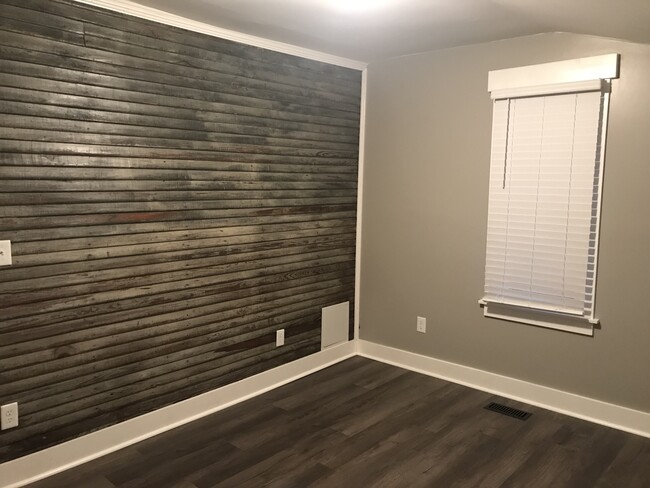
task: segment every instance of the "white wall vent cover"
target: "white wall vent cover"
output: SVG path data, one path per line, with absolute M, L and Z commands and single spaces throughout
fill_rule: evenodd
M 348 301 L 342 303 L 322 308 L 321 337 L 321 350 L 333 345 L 349 341 L 349 318 L 350 302 Z

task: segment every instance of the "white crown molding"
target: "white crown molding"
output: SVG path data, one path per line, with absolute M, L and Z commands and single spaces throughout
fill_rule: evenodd
M 254 36 L 192 20 L 156 9 L 137 4 L 127 0 L 75 0 L 80 3 L 103 8 L 117 12 L 192 31 L 245 44 L 326 63 L 358 70 L 366 69 L 367 63 L 349 59 L 289 44 Z
M 228 385 L 97 431 L 0 465 L 0 482 L 4 488 L 17 488 L 74 467 L 158 434 L 231 406 L 305 376 L 356 355 L 356 344 L 354 340 L 332 347 Z
M 650 413 L 636 410 L 536 384 L 497 374 L 374 343 L 359 339 L 357 346 L 358 355 L 477 389 L 550 410 L 645 437 L 650 437 Z

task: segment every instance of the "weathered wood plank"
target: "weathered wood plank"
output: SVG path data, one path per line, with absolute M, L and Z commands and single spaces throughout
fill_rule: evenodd
M 242 154 L 253 153 L 258 154 L 281 155 L 286 154 L 300 157 L 344 160 L 356 158 L 356 154 L 342 148 L 338 151 L 305 148 L 283 147 L 255 144 L 200 141 L 177 139 L 173 140 L 125 135 L 74 133 L 60 132 L 56 130 L 43 130 L 0 127 L 0 139 L 25 141 L 58 142 L 81 144 L 100 144 L 117 146 L 185 149 L 195 151 L 208 151 L 216 153 L 235 153 Z
M 18 395 L 22 398 L 36 391 L 49 395 L 67 391 L 68 386 L 74 387 L 75 380 L 78 387 L 93 384 L 104 379 L 119 377 L 121 367 L 130 365 L 135 361 L 156 360 L 163 364 L 167 357 L 155 348 L 169 344 L 173 349 L 187 341 L 205 342 L 231 336 L 243 330 L 255 330 L 261 326 L 276 326 L 310 312 L 319 314 L 320 308 L 340 301 L 342 290 L 336 291 L 336 282 L 341 286 L 349 286 L 349 280 L 339 280 L 304 287 L 304 301 L 294 295 L 275 298 L 265 306 L 253 303 L 250 313 L 243 317 L 227 311 L 190 319 L 184 319 L 178 324 L 164 324 L 142 329 L 137 328 L 114 335 L 103 336 L 80 343 L 59 343 L 37 352 L 59 369 L 56 375 L 53 369 L 41 368 L 40 375 L 24 374 L 27 367 L 18 367 L 9 374 L 12 380 L 6 391 L 8 395 Z M 149 347 L 139 348 L 132 346 L 144 343 L 141 341 L 149 341 Z M 277 305 L 272 310 L 269 305 Z M 24 354 L 34 354 L 28 351 Z
M 334 183 L 345 182 L 356 184 L 356 179 L 353 174 L 345 173 L 321 173 L 312 168 L 304 168 L 305 173 L 286 173 L 281 171 L 275 172 L 271 166 L 266 172 L 246 171 L 220 171 L 216 168 L 209 170 L 194 170 L 181 167 L 173 169 L 147 168 L 139 168 L 60 166 L 53 170 L 49 170 L 39 166 L 24 166 L 16 165 L 8 166 L 0 165 L 0 174 L 3 180 L 16 179 L 27 180 L 31 179 L 64 180 L 156 180 L 164 181 L 179 180 L 233 182 L 263 182 L 316 182 L 320 181 Z M 330 187 L 331 192 L 337 192 L 336 187 Z M 301 191 L 309 188 L 295 187 Z M 274 190 L 270 184 L 268 190 Z M 222 195 L 212 195 L 220 198 Z
M 98 373 L 89 362 L 84 363 L 77 358 L 67 360 L 68 357 L 100 349 L 128 345 L 131 349 L 126 352 L 134 352 L 139 344 L 148 344 L 144 341 L 148 339 L 156 341 L 140 348 L 145 351 L 151 347 L 215 333 L 221 334 L 238 325 L 266 320 L 273 322 L 290 318 L 298 311 L 320 313 L 314 310 L 309 301 L 330 294 L 334 288 L 349 285 L 354 275 L 349 272 L 331 271 L 317 275 L 299 278 L 285 282 L 251 279 L 244 283 L 248 288 L 220 293 L 219 299 L 231 304 L 220 303 L 219 307 L 211 306 L 203 309 L 201 315 L 192 314 L 180 319 L 162 314 L 150 314 L 144 322 L 138 323 L 132 320 L 112 322 L 88 329 L 74 329 L 67 331 L 60 328 L 57 334 L 2 346 L 3 355 L 11 360 L 12 376 L 14 380 L 21 377 L 16 369 L 42 362 L 61 360 L 76 361 L 73 365 L 87 367 L 89 372 Z M 37 384 L 57 389 L 57 385 L 52 385 L 26 371 L 22 377 L 30 383 L 21 385 L 18 381 L 7 387 L 13 391 L 24 391 L 19 388 L 32 388 Z M 254 302 L 256 285 L 260 287 L 264 303 Z M 106 353 L 104 358 L 121 357 L 115 361 L 129 361 L 123 354 Z M 229 306 L 234 304 L 246 310 L 246 315 L 239 314 Z M 50 374 L 52 370 L 43 370 L 42 374 Z M 74 375 L 74 371 L 67 374 Z
M 204 345 L 190 350 L 167 354 L 170 362 L 150 368 L 145 368 L 139 363 L 132 365 L 129 372 L 114 380 L 106 380 L 94 387 L 68 391 L 49 398 L 25 403 L 25 409 L 20 416 L 35 427 L 40 419 L 56 418 L 62 413 L 67 413 L 66 403 L 74 401 L 78 410 L 105 405 L 107 395 L 136 395 L 143 399 L 147 397 L 147 390 L 153 387 L 156 392 L 170 391 L 176 385 L 175 381 L 185 379 L 215 368 L 215 366 L 229 363 L 233 358 L 258 356 L 265 352 L 275 349 L 275 330 L 261 330 L 243 335 L 234 339 L 224 339 L 212 345 Z M 316 345 L 321 337 L 318 329 L 319 319 L 303 320 L 299 325 L 291 327 L 290 323 L 281 324 L 285 329 L 285 333 L 289 336 L 283 348 L 291 350 L 291 346 L 302 337 L 307 337 Z
M 307 205 L 347 205 L 356 203 L 354 195 L 346 197 L 264 198 L 264 192 L 251 191 L 240 199 L 226 199 L 214 201 L 185 202 L 181 201 L 112 203 L 106 196 L 103 202 L 94 204 L 77 203 L 64 205 L 40 205 L 38 210 L 41 216 L 73 216 L 104 213 L 110 214 L 148 212 L 170 212 L 182 210 L 212 210 L 244 208 L 256 208 L 289 207 Z M 3 213 L 8 217 L 28 217 L 34 214 L 34 205 L 33 201 L 29 204 L 3 206 Z
M 210 298 L 222 301 L 213 304 L 206 298 L 191 299 L 199 309 L 183 307 L 182 303 L 168 303 L 161 311 L 147 310 L 145 316 L 135 318 L 123 313 L 113 313 L 108 317 L 98 317 L 90 328 L 81 328 L 86 325 L 79 318 L 62 325 L 54 324 L 35 331 L 22 331 L 7 334 L 7 339 L 19 341 L 1 346 L 4 354 L 13 360 L 15 369 L 31 364 L 32 354 L 40 353 L 43 360 L 76 361 L 67 357 L 79 353 L 89 352 L 102 347 L 130 345 L 132 351 L 139 349 L 146 350 L 145 343 L 152 347 L 168 338 L 174 341 L 223 330 L 234 324 L 273 318 L 285 316 L 298 310 L 312 308 L 311 300 L 323 295 L 323 290 L 340 286 L 349 286 L 354 275 L 350 270 L 340 271 L 330 265 L 317 274 L 299 277 L 283 282 L 275 277 L 254 278 L 245 281 L 239 289 L 229 284 Z M 76 377 L 84 371 L 97 373 L 92 361 L 74 366 L 85 369 L 76 372 L 72 370 L 61 371 L 43 370 L 41 375 L 34 376 L 29 370 L 13 370 L 11 374 L 13 381 L 5 387 L 8 393 L 17 392 L 36 387 L 53 386 L 49 381 L 53 378 Z M 128 357 L 115 357 L 118 365 L 122 360 L 128 362 Z M 256 296 L 256 286 L 262 291 Z M 240 314 L 242 308 L 246 311 L 245 315 Z
M 278 215 L 268 215 L 256 217 L 244 216 L 228 218 L 185 221 L 173 221 L 149 223 L 117 223 L 106 226 L 85 226 L 16 230 L 6 234 L 11 236 L 12 242 L 38 241 L 75 238 L 110 236 L 124 236 L 128 237 L 135 234 L 141 234 L 185 230 L 191 233 L 196 230 L 249 225 L 253 226 L 274 223 L 292 223 L 347 219 L 356 217 L 356 211 L 344 211 L 340 212 L 332 212 L 327 215 L 318 214 Z
M 12 5 L 11 2 L 3 1 L 0 5 L 0 18 L 4 20 L 9 19 L 21 21 L 32 25 L 32 27 L 25 31 L 30 34 L 36 34 L 39 30 L 33 31 L 38 27 L 48 27 L 54 30 L 65 31 L 83 36 L 84 30 L 84 21 L 69 19 L 58 15 L 31 9 L 30 10 L 22 8 L 25 4 L 22 2 L 17 2 Z
M 335 243 L 347 246 L 351 240 L 355 240 L 355 229 L 352 227 L 338 228 L 334 234 L 330 229 L 317 231 L 237 236 L 224 239 L 207 239 L 197 244 L 195 240 L 179 243 L 175 242 L 140 246 L 116 246 L 85 250 L 63 251 L 54 256 L 38 259 L 40 255 L 22 256 L 12 269 L 7 270 L 3 275 L 7 281 L 0 283 L 0 291 L 9 291 L 18 287 L 34 289 L 48 287 L 47 282 L 55 286 L 59 276 L 64 274 L 66 284 L 79 284 L 102 276 L 102 271 L 121 269 L 120 274 L 125 276 L 137 274 L 138 267 L 145 269 L 150 266 L 167 262 L 169 266 L 178 261 L 177 266 L 201 258 L 237 254 L 246 251 L 276 249 L 283 247 L 306 246 L 319 247 Z
M 325 150 L 339 150 L 347 148 L 355 153 L 356 147 L 355 143 L 345 144 L 338 142 L 314 141 L 302 141 L 298 139 L 288 139 L 237 134 L 222 134 L 209 131 L 204 132 L 180 129 L 173 129 L 137 126 L 125 124 L 117 124 L 56 119 L 48 117 L 36 117 L 21 115 L 5 115 L 0 121 L 1 127 L 21 129 L 52 130 L 93 134 L 98 138 L 102 136 L 114 136 L 125 135 L 137 137 L 146 137 L 154 139 L 165 139 L 213 142 L 265 146 L 269 143 L 278 148 L 301 148 Z
M 190 66 L 203 70 L 214 71 L 221 74 L 241 77 L 245 79 L 250 78 L 250 67 L 247 68 L 240 58 L 228 57 L 231 63 L 222 61 L 215 62 L 207 57 L 199 58 L 173 54 L 164 54 L 155 49 L 141 48 L 122 41 L 115 42 L 121 32 L 87 24 L 84 32 L 78 33 L 51 27 L 44 22 L 37 24 L 38 19 L 32 18 L 34 11 L 14 8 L 14 12 L 26 12 L 28 15 L 17 15 L 10 13 L 11 17 L 22 17 L 28 20 L 14 19 L 0 13 L 0 31 L 40 37 L 51 40 L 75 45 L 92 47 L 120 54 L 126 54 L 183 66 Z M 358 112 L 360 100 L 353 94 L 337 93 L 340 89 L 340 84 L 332 84 L 314 75 L 305 80 L 294 76 L 284 76 L 278 73 L 277 65 L 272 70 L 258 71 L 252 80 L 262 79 L 275 84 L 282 83 L 303 91 L 306 87 L 312 90 L 318 90 L 315 98 L 302 97 L 302 102 L 307 105 L 325 107 L 318 100 L 326 100 L 331 103 L 333 108 L 337 107 L 345 111 Z M 232 84 L 214 87 L 225 89 L 227 93 L 239 93 Z M 278 97 L 272 93 L 259 92 L 261 98 Z M 0 9 L 5 11 L 14 7 L 0 4 Z M 105 38 L 107 32 L 113 34 L 112 38 Z M 358 91 L 358 87 L 354 86 L 354 91 Z M 294 100 L 299 100 L 293 93 Z M 249 95 L 253 95 L 248 89 Z
M 22 427 L 2 434 L 0 462 L 106 426 L 318 351 L 321 307 L 354 299 L 356 243 L 357 176 L 361 77 L 359 72 L 185 31 L 67 0 L 2 0 L 0 10 L 0 227 L 13 246 L 14 266 L 0 268 L 0 355 L 3 359 L 0 397 L 20 402 Z M 287 346 L 275 348 L 274 331 L 286 328 Z
M 238 351 L 247 349 L 247 342 L 259 341 L 270 342 L 275 337 L 268 337 L 280 326 L 285 329 L 287 336 L 294 335 L 297 330 L 303 330 L 307 327 L 312 330 L 318 330 L 321 316 L 306 309 L 295 312 L 288 312 L 281 322 L 265 320 L 250 322 L 237 326 L 229 322 L 227 329 L 190 338 L 185 338 L 179 342 L 157 342 L 155 346 L 148 350 L 139 351 L 147 354 L 138 354 L 138 360 L 121 366 L 110 368 L 103 368 L 101 374 L 96 374 L 81 376 L 67 382 L 59 382 L 57 389 L 33 389 L 22 395 L 21 415 L 27 415 L 70 402 L 82 400 L 102 392 L 134 383 L 148 377 L 155 376 L 157 368 L 164 367 L 166 372 L 182 369 L 188 365 L 195 364 L 205 358 L 217 360 Z M 328 299 L 336 295 L 330 294 Z
M 324 130 L 313 132 L 302 130 L 284 129 L 272 127 L 278 121 L 270 121 L 266 126 L 245 125 L 226 120 L 219 123 L 124 113 L 73 108 L 51 105 L 47 106 L 17 101 L 8 101 L 0 100 L 0 111 L 8 116 L 39 117 L 78 132 L 110 133 L 120 134 L 120 127 L 128 128 L 131 134 L 137 135 L 147 129 L 155 130 L 155 134 L 177 135 L 173 138 L 185 138 L 199 140 L 209 140 L 208 136 L 226 138 L 231 137 L 232 141 L 245 138 L 252 140 L 265 138 L 282 142 L 284 146 L 315 146 L 322 143 L 324 149 L 338 143 L 343 147 L 353 147 L 359 142 L 356 134 L 351 135 L 329 134 Z M 17 120 L 18 128 L 40 128 L 36 125 L 27 127 L 28 120 Z M 221 118 L 242 119 L 239 115 L 227 115 L 221 114 Z M 90 123 L 88 130 L 84 128 L 83 123 Z M 5 121 L 4 126 L 10 126 Z
M 42 21 L 42 24 L 37 24 L 33 22 L 25 22 L 11 17 L 21 17 L 12 14 L 16 11 L 21 11 L 24 9 L 16 9 L 8 5 L 0 4 L 0 30 L 22 34 L 26 34 L 62 42 L 84 46 L 84 37 L 83 32 L 74 32 L 63 30 L 47 25 L 47 21 Z M 57 19 L 57 17 L 51 16 L 47 16 L 51 19 Z
M 105 398 L 113 398 L 100 404 L 80 410 L 67 408 L 65 414 L 57 417 L 52 421 L 53 411 L 47 412 L 40 424 L 36 418 L 26 419 L 27 424 L 21 431 L 29 437 L 45 432 L 52 432 L 64 426 L 73 426 L 78 433 L 79 422 L 85 420 L 91 425 L 96 423 L 98 416 L 111 413 L 113 418 L 126 419 L 133 415 L 133 410 L 140 413 L 148 411 L 155 405 L 166 404 L 160 401 L 161 396 L 174 402 L 181 398 L 199 393 L 234 381 L 228 377 L 238 372 L 247 365 L 261 365 L 261 370 L 266 369 L 265 360 L 279 355 L 290 353 L 297 348 L 304 346 L 304 342 L 296 342 L 295 345 L 290 343 L 278 350 L 272 345 L 262 346 L 243 353 L 233 354 L 232 357 L 235 361 L 219 367 L 210 362 L 192 370 L 191 368 L 172 382 L 156 387 L 156 379 L 150 380 L 130 388 L 124 388 L 123 391 L 105 395 Z M 316 336 L 312 333 L 306 342 L 312 353 L 319 349 Z M 14 440 L 26 437 L 18 435 L 20 431 L 9 431 L 5 437 L 9 446 Z M 187 380 L 188 376 L 194 379 L 190 384 Z M 6 447 L 2 446 L 0 452 L 6 451 Z
M 266 333 L 261 340 L 253 341 L 252 347 L 233 347 L 233 351 L 224 350 L 217 353 L 214 349 L 219 349 L 219 343 L 213 344 L 213 350 L 193 361 L 191 355 L 185 359 L 176 360 L 166 364 L 167 370 L 163 368 L 142 372 L 139 376 L 144 379 L 154 379 L 156 385 L 164 384 L 164 379 L 176 380 L 176 379 L 192 377 L 192 372 L 196 373 L 215 368 L 215 365 L 225 365 L 239 357 L 255 357 L 261 352 L 257 347 L 262 347 L 266 350 L 276 349 L 274 340 Z M 117 385 L 121 383 L 135 393 L 146 389 L 141 383 L 132 381 L 133 377 L 124 379 L 108 380 L 108 386 L 112 384 Z M 101 401 L 97 402 L 97 397 L 87 399 L 85 405 L 79 403 L 80 407 L 102 405 Z M 137 363 L 131 363 L 130 371 L 142 371 Z M 319 333 L 312 325 L 310 333 L 312 337 Z M 56 403 L 55 399 L 54 410 L 62 410 Z M 304 328 L 304 321 L 298 329 Z M 66 393 L 74 395 L 74 391 Z M 190 369 L 194 365 L 194 372 Z M 77 401 L 83 402 L 83 398 Z M 51 416 L 54 412 L 48 412 Z M 189 365 L 190 370 L 186 371 Z
M 268 251 L 252 254 L 253 261 L 238 262 L 235 258 L 225 259 L 226 263 L 213 265 L 200 270 L 187 270 L 167 273 L 163 276 L 151 276 L 119 279 L 94 283 L 93 286 L 84 285 L 68 290 L 63 287 L 49 291 L 18 294 L 13 300 L 5 296 L 9 302 L 17 302 L 16 306 L 9 303 L 3 307 L 3 315 L 8 324 L 12 319 L 33 315 L 35 313 L 44 314 L 89 306 L 94 306 L 119 301 L 122 306 L 125 300 L 133 300 L 141 297 L 148 298 L 162 293 L 171 292 L 180 288 L 185 290 L 207 286 L 226 281 L 237 281 L 248 277 L 281 271 L 288 265 L 298 262 L 312 261 L 316 266 L 333 262 L 350 261 L 354 255 L 348 250 L 344 251 L 336 249 L 304 253 L 294 256 L 287 251 L 283 254 L 277 251 Z M 73 298 L 66 297 L 66 293 L 73 293 Z M 215 260 L 225 260 L 221 258 Z
M 247 266 L 276 257 L 287 259 L 291 256 L 298 255 L 304 259 L 329 256 L 329 252 L 337 253 L 342 249 L 349 249 L 356 240 L 349 238 L 345 239 L 322 240 L 317 243 L 300 243 L 292 245 L 282 240 L 274 245 L 250 246 L 240 249 L 233 246 L 221 252 L 205 252 L 206 258 L 192 252 L 189 259 L 152 264 L 152 263 L 132 265 L 127 268 L 111 268 L 99 271 L 56 276 L 47 278 L 25 279 L 13 282 L 12 286 L 3 286 L 0 292 L 0 298 L 7 309 L 15 305 L 30 303 L 39 303 L 39 305 L 55 296 L 58 299 L 123 289 L 127 286 L 132 288 L 168 282 L 175 282 L 214 274 L 219 271 L 214 267 L 228 264 L 243 263 Z M 248 269 L 242 265 L 241 269 Z
M 11 91 L 0 101 L 0 110 L 8 114 L 43 116 L 53 119 L 114 123 L 168 129 L 183 129 L 197 132 L 219 132 L 225 134 L 259 135 L 304 140 L 304 141 L 332 141 L 332 142 L 355 143 L 358 142 L 358 130 L 350 130 L 350 128 L 244 115 L 238 113 L 216 112 L 212 114 L 213 120 L 205 120 L 210 114 L 202 113 L 202 120 L 195 118 L 184 118 L 185 113 L 170 112 L 159 116 L 160 110 L 149 116 L 144 109 L 137 105 L 129 108 L 129 112 L 109 110 L 116 107 L 98 105 L 94 102 L 88 104 L 74 103 L 77 100 L 68 98 L 58 98 L 59 105 L 48 103 L 52 100 L 27 92 Z M 92 103 L 99 108 L 96 109 L 90 108 Z M 144 113 L 133 113 L 134 109 Z
M 0 205 L 3 205 L 7 216 L 26 215 L 30 213 L 30 206 L 38 205 L 43 214 L 74 214 L 93 213 L 98 209 L 110 209 L 110 213 L 124 211 L 141 211 L 216 208 L 228 208 L 232 200 L 242 201 L 242 206 L 255 206 L 254 201 L 264 201 L 270 206 L 279 201 L 286 200 L 287 205 L 324 203 L 328 204 L 351 203 L 346 199 L 355 197 L 355 189 L 327 190 L 309 190 L 232 190 L 205 192 L 179 191 L 158 192 L 136 191 L 92 192 L 47 192 L 43 193 L 19 192 L 8 194 L 0 194 Z M 62 203 L 74 205 L 71 209 Z M 238 181 L 233 177 L 226 180 Z
M 228 122 L 236 116 L 254 125 L 271 124 L 302 124 L 302 130 L 317 132 L 320 127 L 345 128 L 358 131 L 359 119 L 346 119 L 331 117 L 321 117 L 309 114 L 307 110 L 299 110 L 291 106 L 284 110 L 271 110 L 248 105 L 248 106 L 233 105 L 221 102 L 205 102 L 203 109 L 190 108 L 194 103 L 188 100 L 180 108 L 173 100 L 168 100 L 169 105 L 146 103 L 158 97 L 142 93 L 137 97 L 130 97 L 126 91 L 111 91 L 112 98 L 131 98 L 144 101 L 127 101 L 102 98 L 94 98 L 55 92 L 42 92 L 33 89 L 4 86 L 2 99 L 18 102 L 25 102 L 83 109 L 99 110 L 158 117 L 165 117 L 188 120 L 221 123 Z M 0 56 L 5 49 L 0 48 Z M 31 86 L 43 83 L 35 82 Z M 95 87 L 95 91 L 104 89 Z
M 128 292 L 118 299 L 100 303 L 89 303 L 75 308 L 66 308 L 64 303 L 54 303 L 49 306 L 57 310 L 41 313 L 41 308 L 36 309 L 32 306 L 29 311 L 24 311 L 22 317 L 4 319 L 3 332 L 3 340 L 5 344 L 29 340 L 35 336 L 51 335 L 52 331 L 62 328 L 67 331 L 71 324 L 75 324 L 79 327 L 92 327 L 102 324 L 110 323 L 116 316 L 145 318 L 153 313 L 159 314 L 168 311 L 185 310 L 181 315 L 199 313 L 200 309 L 187 311 L 193 305 L 209 304 L 216 299 L 214 295 L 224 292 L 246 288 L 246 278 L 259 279 L 261 284 L 282 282 L 288 279 L 316 275 L 329 271 L 354 269 L 353 259 L 349 256 L 342 256 L 310 261 L 299 261 L 272 267 L 260 268 L 228 275 L 216 276 L 193 282 L 195 286 L 188 289 L 169 287 L 165 291 L 161 285 L 157 294 L 148 294 L 141 290 L 139 296 L 130 297 Z M 89 296 L 84 301 L 92 302 L 93 297 Z M 46 330 L 45 325 L 56 325 Z
M 237 217 L 244 218 L 253 218 L 261 216 L 278 216 L 316 214 L 322 215 L 333 214 L 354 210 L 357 206 L 348 204 L 338 205 L 308 205 L 275 207 L 226 209 L 210 210 L 195 210 L 156 212 L 141 212 L 110 214 L 76 215 L 73 222 L 75 226 L 107 226 L 126 223 L 141 223 L 183 221 L 189 219 L 195 221 Z M 72 223 L 68 216 L 55 215 L 42 217 L 0 218 L 0 227 L 8 232 L 26 229 L 36 229 L 59 228 Z
M 21 193 L 37 191 L 46 192 L 104 192 L 141 191 L 176 191 L 180 190 L 215 191 L 246 191 L 279 190 L 299 190 L 356 189 L 356 182 L 348 181 L 339 182 L 321 181 L 231 181 L 191 180 L 180 178 L 176 180 L 161 179 L 157 180 L 97 179 L 51 179 L 39 178 L 37 174 L 43 174 L 38 170 L 23 170 L 28 174 L 34 172 L 31 179 L 11 179 L 4 176 L 9 170 L 5 172 L 0 167 L 0 172 L 3 176 L 2 189 L 6 192 L 17 192 Z M 61 172 L 66 173 L 63 168 Z
M 105 379 L 111 376 L 107 372 L 116 367 L 127 364 L 139 363 L 147 359 L 157 358 L 163 364 L 169 361 L 168 353 L 193 345 L 205 345 L 208 340 L 216 341 L 220 338 L 240 335 L 241 329 L 231 329 L 239 325 L 249 324 L 249 332 L 257 330 L 261 327 L 275 324 L 293 317 L 307 313 L 319 315 L 320 307 L 333 302 L 345 292 L 344 288 L 350 284 L 348 280 L 338 285 L 330 283 L 328 288 L 321 287 L 314 292 L 314 287 L 306 287 L 301 301 L 295 295 L 275 301 L 282 316 L 267 308 L 266 311 L 222 321 L 218 324 L 208 323 L 203 318 L 203 325 L 198 325 L 194 322 L 185 321 L 182 329 L 178 325 L 146 329 L 144 335 L 141 330 L 135 330 L 130 333 L 121 333 L 118 337 L 108 336 L 85 342 L 59 345 L 55 348 L 40 351 L 43 360 L 19 362 L 15 360 L 7 374 L 16 383 L 11 387 L 15 392 L 20 388 L 34 389 L 45 384 L 42 375 L 49 375 L 54 369 L 59 371 L 58 381 L 68 378 L 82 378 L 84 374 L 102 372 L 98 377 Z M 148 336 L 152 338 L 147 348 L 143 342 L 134 342 Z M 55 394 L 67 391 L 61 387 L 49 393 Z M 217 344 L 213 342 L 211 350 L 217 350 Z M 79 381 L 78 386 L 89 384 Z M 36 353 L 32 353 L 28 358 L 33 357 Z
M 325 164 L 287 164 L 267 162 L 233 162 L 217 160 L 158 159 L 129 157 L 111 157 L 76 155 L 52 153 L 22 153 L 0 152 L 0 161 L 3 166 L 14 166 L 56 168 L 106 168 L 135 170 L 139 169 L 154 170 L 158 169 L 167 170 L 199 171 L 206 170 L 215 172 L 219 180 L 240 180 L 235 174 L 243 173 L 242 180 L 249 180 L 254 178 L 247 177 L 246 173 L 258 174 L 261 181 L 271 178 L 266 173 L 279 173 L 286 176 L 286 181 L 314 180 L 312 181 L 342 180 L 355 181 L 357 168 L 353 165 L 333 165 L 329 161 Z M 58 169 L 48 170 L 43 168 L 51 174 L 58 174 Z
M 270 66 L 266 60 L 255 60 L 245 57 L 222 53 L 213 49 L 202 49 L 182 44 L 159 37 L 154 38 L 123 30 L 86 22 L 81 22 L 56 15 L 52 15 L 30 9 L 12 7 L 4 3 L 1 13 L 4 18 L 24 21 L 42 27 L 47 27 L 79 34 L 85 33 L 142 47 L 151 48 L 160 53 L 169 53 L 186 57 L 217 62 L 221 69 L 231 69 L 235 73 L 247 76 L 253 73 L 272 71 L 275 75 L 282 75 L 285 83 L 292 85 L 308 82 L 326 93 L 335 93 L 345 87 L 358 93 L 360 73 L 331 66 L 329 76 L 323 77 L 321 71 L 316 72 L 296 68 L 286 63 L 274 63 Z M 21 2 L 20 7 L 27 6 Z M 39 29 L 34 33 L 38 35 Z
M 187 77 L 201 88 L 214 90 L 213 95 L 224 102 L 242 106 L 259 106 L 268 109 L 282 109 L 282 104 L 287 104 L 285 110 L 311 115 L 325 120 L 329 117 L 344 120 L 358 120 L 358 113 L 353 107 L 338 100 L 324 99 L 319 102 L 319 92 L 305 88 L 284 86 L 271 82 L 220 73 L 205 69 L 176 65 L 161 61 L 108 51 L 98 37 L 96 43 L 101 47 L 96 49 L 61 42 L 51 39 L 44 39 L 6 30 L 0 30 L 0 44 L 10 48 L 22 48 L 27 44 L 33 53 L 53 53 L 65 59 L 78 59 L 96 64 L 110 65 L 102 69 L 95 68 L 91 71 L 115 73 L 115 68 L 119 68 L 123 77 L 129 75 L 137 80 L 164 82 L 171 85 L 184 86 L 188 84 Z M 327 103 L 335 107 L 340 104 L 342 110 L 327 109 Z M 91 37 L 84 36 L 85 43 L 90 45 Z M 138 49 L 133 48 L 126 50 L 133 51 Z M 183 84 L 183 76 L 186 80 Z
M 13 0 L 4 0 L 5 3 L 36 11 L 49 13 L 63 19 L 70 19 L 88 24 L 114 28 L 118 31 L 133 33 L 151 38 L 153 43 L 163 39 L 177 46 L 191 46 L 210 52 L 228 54 L 240 59 L 253 60 L 264 65 L 279 65 L 283 68 L 297 68 L 292 74 L 304 73 L 328 78 L 343 83 L 347 81 L 351 86 L 358 86 L 360 82 L 360 73 L 356 70 L 330 65 L 300 57 L 292 56 L 205 35 L 117 13 L 112 11 L 88 7 L 71 1 Z
M 261 73 L 262 78 L 271 75 L 270 81 L 280 81 L 288 85 L 306 87 L 311 87 L 319 91 L 319 95 L 337 95 L 352 105 L 359 107 L 360 101 L 356 96 L 360 87 L 360 76 L 359 72 L 348 70 L 353 75 L 348 79 L 341 76 L 336 77 L 324 76 L 320 73 L 295 68 L 285 63 L 276 63 L 271 66 L 267 63 L 261 62 L 244 57 L 207 49 L 201 49 L 165 39 L 153 38 L 131 32 L 98 25 L 86 23 L 86 33 L 91 36 L 136 46 L 160 53 L 168 60 L 170 55 L 175 57 L 183 63 L 199 63 L 210 62 L 210 66 L 214 66 L 217 71 L 227 69 L 229 73 L 250 77 L 250 73 Z M 347 71 L 339 69 L 341 75 Z
M 344 159 L 298 156 L 291 154 L 267 154 L 203 151 L 198 151 L 187 149 L 127 146 L 113 146 L 105 144 L 77 144 L 73 142 L 64 143 L 16 140 L 12 139 L 1 140 L 0 148 L 4 152 L 11 153 L 40 154 L 47 153 L 57 155 L 84 156 L 97 156 L 126 158 L 169 159 L 187 160 L 189 158 L 206 161 L 238 162 L 253 163 L 270 163 L 310 165 L 314 165 L 348 166 L 355 167 L 356 159 Z
M 87 260 L 100 259 L 136 254 L 164 252 L 176 250 L 199 248 L 216 244 L 221 239 L 226 239 L 238 236 L 258 236 L 267 234 L 272 237 L 275 233 L 290 232 L 297 236 L 302 232 L 318 231 L 318 235 L 338 234 L 337 228 L 344 232 L 355 225 L 354 217 L 343 219 L 329 219 L 280 223 L 276 222 L 260 222 L 241 225 L 223 225 L 211 228 L 180 230 L 163 230 L 156 232 L 122 234 L 117 237 L 111 235 L 19 242 L 12 244 L 17 253 L 17 259 L 28 256 L 28 265 L 38 265 L 74 261 L 83 257 L 79 255 L 67 256 L 67 251 L 76 251 L 87 252 Z M 49 254 L 52 260 L 37 258 L 41 254 Z M 9 273 L 11 268 L 3 269 L 3 273 Z M 136 250 L 131 246 L 137 246 Z
M 225 63 L 204 58 L 200 59 L 169 52 L 162 54 L 157 48 L 142 47 L 138 45 L 107 37 L 106 33 L 89 26 L 84 37 L 88 47 L 112 53 L 122 59 L 127 56 L 151 61 L 150 69 L 162 67 L 159 63 L 164 62 L 168 72 L 176 73 L 177 70 L 190 68 L 190 75 L 199 79 L 218 79 L 227 76 L 235 86 L 245 88 L 247 92 L 260 89 L 260 96 L 276 98 L 273 94 L 287 92 L 289 86 L 292 93 L 292 99 L 301 104 L 324 107 L 318 100 L 329 101 L 335 109 L 358 114 L 360 104 L 356 96 L 357 86 L 352 87 L 349 91 L 343 92 L 344 85 L 330 83 L 321 79 L 302 80 L 298 78 L 281 74 L 274 68 L 258 68 L 252 78 L 249 70 L 238 67 L 236 63 Z

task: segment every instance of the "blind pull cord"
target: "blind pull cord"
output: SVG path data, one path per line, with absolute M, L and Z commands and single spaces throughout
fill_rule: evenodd
M 510 118 L 511 100 L 509 97 L 508 101 L 506 129 L 506 135 L 505 148 L 503 170 L 503 180 L 502 189 L 505 189 L 506 185 L 507 168 L 507 164 L 509 144 L 509 134 Z

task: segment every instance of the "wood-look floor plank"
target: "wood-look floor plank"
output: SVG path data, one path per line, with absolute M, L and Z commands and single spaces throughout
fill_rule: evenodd
M 597 488 L 615 488 L 619 486 L 642 486 L 650 480 L 650 442 L 645 438 L 638 436 L 625 436 L 625 442 L 623 446 L 617 453 L 613 461 L 604 469 L 603 473 L 594 485 Z
M 74 468 L 64 471 L 53 476 L 30 484 L 29 488 L 79 487 L 86 486 L 90 487 L 92 481 L 102 478 L 108 482 L 104 476 L 104 471 L 109 472 L 113 470 L 117 466 L 127 465 L 139 462 L 140 454 L 133 445 L 108 454 L 90 462 L 82 464 Z
M 87 487 L 95 480 L 107 480 L 116 488 L 209 488 L 270 486 L 275 487 L 372 487 L 497 488 L 501 487 L 562 488 L 646 488 L 650 469 L 650 440 L 408 371 L 357 356 L 242 403 L 30 486 L 34 488 Z M 491 400 L 532 411 L 533 415 L 525 422 L 482 409 Z M 336 405 L 355 407 L 360 429 L 349 434 L 336 429 L 350 420 L 347 410 L 339 408 L 334 416 L 325 415 Z M 316 392 L 323 392 L 321 407 L 314 412 Z M 373 414 L 375 422 L 365 422 L 364 417 Z M 380 382 L 382 375 L 391 378 Z

